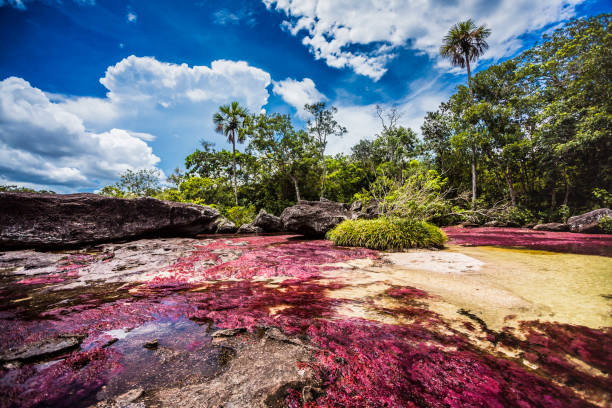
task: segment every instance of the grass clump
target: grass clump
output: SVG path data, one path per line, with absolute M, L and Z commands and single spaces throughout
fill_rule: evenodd
M 355 246 L 381 250 L 401 250 L 411 248 L 442 248 L 447 238 L 443 231 L 437 227 L 424 221 L 401 218 L 381 217 L 382 218 L 367 220 L 363 219 L 353 220 L 345 220 L 327 233 L 327 238 L 339 246 Z

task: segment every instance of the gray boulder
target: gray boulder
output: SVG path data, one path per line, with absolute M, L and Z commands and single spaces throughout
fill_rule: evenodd
M 216 226 L 215 232 L 219 234 L 229 234 L 236 233 L 237 229 L 236 224 L 224 217 L 220 216 L 214 223 Z
M 365 205 L 359 200 L 352 203 L 349 209 L 352 213 L 352 217 L 355 219 L 372 219 L 377 218 L 380 214 L 378 202 L 376 200 L 372 200 Z
M 244 224 L 239 227 L 237 233 L 240 234 L 254 234 L 263 233 L 264 231 L 263 229 L 250 223 L 246 224 Z
M 571 232 L 586 233 L 597 233 L 601 232 L 599 225 L 600 220 L 605 217 L 612 217 L 612 210 L 606 208 L 603 208 L 595 210 L 576 216 L 570 217 L 568 220 L 569 227 Z
M 532 230 L 541 231 L 562 232 L 569 231 L 569 225 L 564 223 L 546 223 L 544 224 L 539 224 L 534 226 Z
M 262 208 L 251 224 L 262 229 L 263 231 L 268 232 L 278 232 L 282 231 L 283 227 L 282 223 L 279 217 L 269 214 Z
M 353 214 L 346 204 L 339 203 L 328 201 L 299 201 L 296 205 L 286 208 L 282 213 L 280 217 L 284 230 L 298 233 L 310 237 L 324 237 L 325 233 L 344 220 L 353 218 Z
M 151 198 L 121 199 L 86 193 L 74 194 L 0 193 L 0 249 L 35 248 L 57 248 L 128 239 L 145 236 L 191 236 L 202 233 L 212 233 L 216 231 L 215 221 L 220 215 L 216 209 L 204 206 L 164 201 Z

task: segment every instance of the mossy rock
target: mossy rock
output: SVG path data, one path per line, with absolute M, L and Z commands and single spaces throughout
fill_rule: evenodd
M 354 246 L 380 250 L 400 250 L 412 248 L 442 248 L 447 238 L 441 229 L 427 222 L 401 218 L 382 217 L 377 219 L 366 220 L 362 219 L 343 221 L 327 233 L 327 238 L 339 246 Z

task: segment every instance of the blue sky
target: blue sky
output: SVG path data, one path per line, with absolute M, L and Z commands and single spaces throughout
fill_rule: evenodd
M 554 0 L 428 0 L 398 0 L 386 2 L 370 0 L 239 0 L 115 1 L 90 0 L 0 0 L 0 183 L 50 188 L 58 192 L 93 191 L 116 180 L 124 170 L 157 167 L 168 175 L 204 138 L 220 148 L 227 146 L 221 136 L 214 133 L 211 117 L 218 106 L 236 99 L 256 113 L 262 110 L 292 114 L 298 127 L 308 118 L 301 108 L 304 103 L 323 100 L 338 107 L 338 120 L 350 130 L 344 138 L 330 142 L 328 153 L 346 152 L 361 138 L 372 138 L 379 129 L 374 105 L 396 106 L 402 114 L 401 123 L 418 131 L 424 114 L 446 99 L 465 78 L 465 73 L 452 67 L 436 55 L 441 39 L 452 23 L 469 17 L 492 28 L 489 50 L 476 69 L 513 56 L 538 41 L 542 33 L 575 16 L 588 16 L 611 11 L 606 1 Z

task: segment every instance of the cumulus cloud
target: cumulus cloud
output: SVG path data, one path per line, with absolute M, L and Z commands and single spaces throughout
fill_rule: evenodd
M 584 0 L 501 0 L 497 1 L 447 0 L 400 0 L 389 2 L 381 2 L 377 0 L 262 0 L 267 8 L 282 12 L 287 18 L 283 25 L 295 36 L 302 36 L 302 43 L 310 49 L 317 59 L 324 59 L 329 66 L 337 68 L 346 67 L 378 81 L 386 71 L 386 65 L 402 47 L 408 47 L 436 59 L 441 41 L 450 26 L 461 20 L 472 18 L 479 24 L 485 23 L 494 30 L 489 40 L 491 47 L 486 57 L 495 59 L 512 54 L 522 46 L 520 35 L 542 29 L 548 25 L 568 18 L 574 15 L 575 6 Z
M 177 165 L 198 143 L 202 138 L 223 140 L 213 131 L 212 116 L 220 105 L 236 100 L 253 112 L 259 112 L 267 102 L 269 95 L 267 88 L 272 81 L 269 74 L 244 62 L 221 60 L 215 61 L 209 66 L 192 66 L 161 62 L 151 57 L 131 56 L 109 67 L 100 81 L 108 90 L 105 98 L 83 97 L 46 93 L 32 86 L 23 79 L 12 77 L 0 82 L 0 177 L 9 180 L 45 185 L 66 185 L 75 189 L 96 187 L 116 180 L 119 173 L 127 169 L 151 168 L 159 164 L 160 160 L 151 148 L 162 149 L 169 168 Z
M 268 95 L 267 87 L 272 81 L 268 73 L 243 61 L 215 60 L 209 66 L 195 66 L 191 67 L 186 64 L 177 64 L 161 62 L 151 57 L 137 57 L 132 55 L 107 69 L 104 77 L 99 82 L 108 89 L 107 98 L 114 106 L 121 105 L 125 108 L 134 107 L 140 110 L 147 110 L 159 108 L 167 109 L 189 103 L 208 101 L 218 104 L 227 102 L 232 98 L 244 104 L 251 110 L 257 110 L 267 103 Z M 137 108 L 133 103 L 138 103 Z
M 137 14 L 131 11 L 127 13 L 126 17 L 127 21 L 131 23 L 135 23 L 136 22 L 138 18 Z
M 106 132 L 96 133 L 88 131 L 79 117 L 64 108 L 61 104 L 52 102 L 44 93 L 21 78 L 10 77 L 0 82 L 0 172 L 5 179 L 44 185 L 61 185 L 83 188 L 95 186 L 115 179 L 120 172 L 130 169 L 154 167 L 160 160 L 143 139 L 142 135 L 136 137 L 123 129 L 112 129 Z
M 297 114 L 301 119 L 305 119 L 308 117 L 308 113 L 304 109 L 304 105 L 322 101 L 326 99 L 324 95 L 317 90 L 313 81 L 309 78 L 305 78 L 301 81 L 289 78 L 283 80 L 274 82 L 273 93 L 279 95 L 288 104 L 292 106 L 297 110 Z

